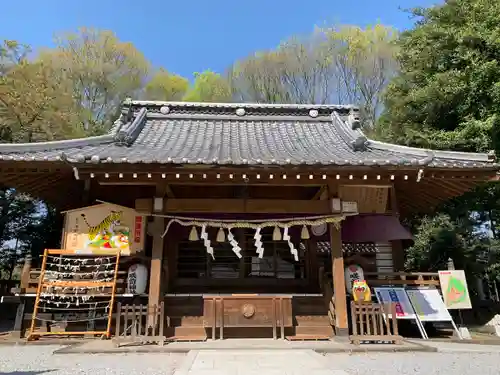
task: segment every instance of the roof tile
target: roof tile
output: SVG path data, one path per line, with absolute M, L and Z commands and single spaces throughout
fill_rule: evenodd
M 60 160 L 64 157 L 73 162 L 153 163 L 259 165 L 365 165 L 449 167 L 453 168 L 494 167 L 494 161 L 486 154 L 460 153 L 419 149 L 367 140 L 353 122 L 357 117 L 354 106 L 341 106 L 229 104 L 143 102 L 128 102 L 122 115 L 108 135 L 84 139 L 30 144 L 0 144 L 0 160 Z M 245 108 L 245 115 L 236 114 L 237 108 Z

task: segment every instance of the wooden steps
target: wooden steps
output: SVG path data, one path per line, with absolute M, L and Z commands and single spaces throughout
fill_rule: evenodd
M 205 335 L 201 336 L 175 336 L 169 337 L 168 336 L 167 341 L 182 342 L 203 342 L 207 340 L 207 336 Z
M 331 340 L 332 337 L 325 335 L 316 335 L 298 334 L 300 335 L 290 336 L 286 336 L 287 341 L 327 341 Z

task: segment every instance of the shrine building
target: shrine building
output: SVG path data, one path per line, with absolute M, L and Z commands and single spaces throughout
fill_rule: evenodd
M 0 144 L 0 183 L 43 200 L 65 214 L 61 249 L 80 251 L 107 248 L 121 250 L 120 269 L 125 276 L 130 265 L 141 264 L 148 270 L 136 291 L 131 291 L 126 279 L 116 288 L 116 302 L 136 301 L 149 306 L 164 304 L 166 337 L 215 337 L 215 328 L 224 325 L 226 336 L 247 337 L 270 334 L 270 329 L 281 326 L 287 338 L 330 337 L 347 334 L 349 329 L 350 280 L 346 268 L 350 265 L 360 265 L 368 285 L 437 285 L 437 278 L 403 273 L 404 249 L 413 237 L 401 223 L 404 218 L 431 212 L 440 204 L 494 177 L 498 169 L 493 154 L 468 153 L 412 148 L 368 139 L 361 130 L 358 108 L 353 106 L 333 105 L 243 104 L 164 102 L 127 100 L 108 134 L 80 139 L 23 144 Z M 18 295 L 25 298 L 37 296 L 36 267 L 27 264 Z M 112 243 L 105 239 L 120 229 L 119 239 Z

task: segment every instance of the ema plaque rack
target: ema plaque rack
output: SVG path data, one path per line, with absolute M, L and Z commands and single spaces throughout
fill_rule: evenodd
M 111 324 L 115 297 L 120 254 L 120 250 L 104 250 L 97 252 L 89 252 L 74 250 L 47 249 L 44 253 L 39 281 L 28 340 L 35 340 L 41 336 L 54 335 L 101 335 L 106 338 L 110 338 Z M 37 322 L 52 324 L 51 332 L 41 332 L 36 330 Z M 67 330 L 61 326 L 80 325 L 86 324 L 87 330 Z M 98 320 L 106 322 L 104 330 L 87 329 L 94 326 Z

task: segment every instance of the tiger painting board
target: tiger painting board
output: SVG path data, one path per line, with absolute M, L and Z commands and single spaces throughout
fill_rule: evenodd
M 83 255 L 99 255 L 114 251 L 120 251 L 120 255 L 131 255 L 143 250 L 145 238 L 145 230 L 146 222 L 145 217 L 130 208 L 107 203 L 103 203 L 97 205 L 85 207 L 64 212 L 65 216 L 65 224 L 62 245 L 64 249 L 75 251 L 75 253 Z
M 375 295 L 379 303 L 387 304 L 394 303 L 396 304 L 396 319 L 404 319 L 415 320 L 418 328 L 421 334 L 422 338 L 427 339 L 428 337 L 422 324 L 418 316 L 415 312 L 408 296 L 405 289 L 400 287 L 376 287 L 374 289 Z

